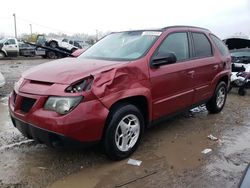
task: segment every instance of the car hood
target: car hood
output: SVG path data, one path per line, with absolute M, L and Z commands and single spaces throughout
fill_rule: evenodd
M 229 50 L 239 49 L 246 48 L 250 48 L 250 39 L 244 38 L 237 38 L 231 37 L 233 38 L 228 38 L 223 40 L 224 42 L 227 46 Z
M 65 58 L 63 59 L 57 60 L 39 65 L 24 72 L 22 76 L 26 79 L 31 80 L 44 82 L 64 84 L 70 84 L 83 78 L 90 75 L 95 75 L 95 74 L 115 67 L 121 64 L 122 63 L 128 63 L 126 62 L 109 61 L 103 60 L 86 59 L 80 58 Z

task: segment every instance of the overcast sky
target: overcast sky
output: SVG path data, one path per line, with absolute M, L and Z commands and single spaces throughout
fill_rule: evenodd
M 220 37 L 224 38 L 237 33 L 241 32 L 250 36 L 250 0 L 160 0 L 74 0 L 70 1 L 60 0 L 1 0 L 0 23 L 0 34 L 14 35 L 13 13 L 16 13 L 17 21 L 17 30 L 18 34 L 23 33 L 30 33 L 30 23 L 34 32 L 39 33 L 47 33 L 52 32 L 56 33 L 61 32 L 68 34 L 80 33 L 95 34 L 96 30 L 105 32 L 108 31 L 115 31 L 135 29 L 158 28 L 173 25 L 191 25 L 205 27 L 209 29 Z

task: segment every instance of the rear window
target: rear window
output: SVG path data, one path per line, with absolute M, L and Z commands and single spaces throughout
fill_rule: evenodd
M 225 56 L 229 55 L 229 52 L 227 47 L 226 46 L 220 39 L 213 35 L 211 35 L 212 40 L 215 44 L 219 50 L 222 55 Z
M 194 45 L 194 49 L 195 53 L 194 55 L 195 57 L 199 57 L 199 58 L 211 56 L 213 55 L 212 51 L 212 47 L 208 39 L 205 34 L 201 33 L 192 33 L 193 37 Z

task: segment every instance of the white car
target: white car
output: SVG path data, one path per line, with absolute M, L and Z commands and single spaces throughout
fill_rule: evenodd
M 57 47 L 65 49 L 71 52 L 72 53 L 76 50 L 82 47 L 78 44 L 79 43 L 72 41 L 74 40 L 62 39 L 61 40 L 55 39 L 51 39 L 47 41 L 48 46 L 49 46 L 53 48 L 59 48 Z
M 0 88 L 4 86 L 5 84 L 5 79 L 1 72 L 0 73 Z
M 250 72 L 250 49 L 248 48 L 244 48 L 240 49 L 237 49 L 229 51 L 231 52 L 233 66 L 232 64 L 232 72 L 231 81 L 238 80 L 237 73 L 241 71 Z M 243 70 L 240 70 L 241 69 Z

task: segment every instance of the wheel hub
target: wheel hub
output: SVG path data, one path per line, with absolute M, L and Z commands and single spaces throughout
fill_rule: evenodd
M 136 143 L 139 137 L 140 131 L 140 124 L 139 120 L 135 115 L 131 114 L 130 114 L 126 116 L 119 122 L 119 123 L 116 130 L 115 137 L 115 141 L 117 148 L 121 151 L 125 152 L 132 148 Z
M 220 108 L 223 106 L 226 96 L 226 92 L 225 87 L 224 89 L 223 87 L 219 89 L 216 100 L 217 107 Z

